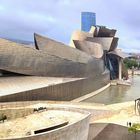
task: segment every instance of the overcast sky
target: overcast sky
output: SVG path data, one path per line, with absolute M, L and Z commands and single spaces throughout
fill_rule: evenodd
M 33 40 L 33 33 L 36 32 L 41 34 L 52 38 L 65 43 L 68 44 L 71 34 L 73 30 L 81 28 L 81 12 L 84 11 L 95 12 L 97 15 L 97 25 L 105 25 L 110 28 L 114 28 L 118 30 L 117 35 L 120 38 L 118 47 L 123 49 L 124 51 L 131 52 L 140 52 L 140 0 L 0 0 L 0 36 L 3 37 L 15 39 L 29 40 Z

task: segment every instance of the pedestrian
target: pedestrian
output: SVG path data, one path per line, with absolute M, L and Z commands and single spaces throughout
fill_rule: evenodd
M 131 127 L 132 123 L 130 121 L 129 123 L 129 127 Z
M 128 128 L 129 124 L 127 121 L 127 126 Z

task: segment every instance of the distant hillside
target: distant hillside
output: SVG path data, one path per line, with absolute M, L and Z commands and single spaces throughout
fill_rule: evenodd
M 30 41 L 23 40 L 15 39 L 9 39 L 8 37 L 8 40 L 22 44 L 29 45 L 30 44 L 34 44 L 34 42 Z
M 33 45 L 34 43 L 33 41 L 20 40 L 20 39 L 11 39 L 11 38 L 4 38 L 5 39 L 9 40 L 17 43 L 20 43 L 20 44 L 25 44 L 25 45 Z M 2 37 L 3 38 L 3 37 Z

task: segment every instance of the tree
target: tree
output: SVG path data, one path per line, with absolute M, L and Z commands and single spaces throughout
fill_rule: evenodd
M 124 58 L 124 63 L 127 68 L 131 69 L 133 67 L 131 66 L 138 67 L 138 64 L 136 60 L 135 59 L 131 59 L 127 58 L 125 60 Z
M 140 124 L 138 123 L 133 123 L 132 126 L 131 125 L 128 129 L 128 131 L 135 134 L 135 140 L 136 140 L 137 136 L 136 138 L 136 135 L 138 131 L 139 129 L 140 131 Z

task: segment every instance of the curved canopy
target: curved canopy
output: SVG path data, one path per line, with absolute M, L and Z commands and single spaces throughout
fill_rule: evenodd
M 123 52 L 119 49 L 115 49 L 114 51 L 109 52 L 109 54 L 112 54 L 124 59 L 125 58 L 126 58 L 131 56 Z

